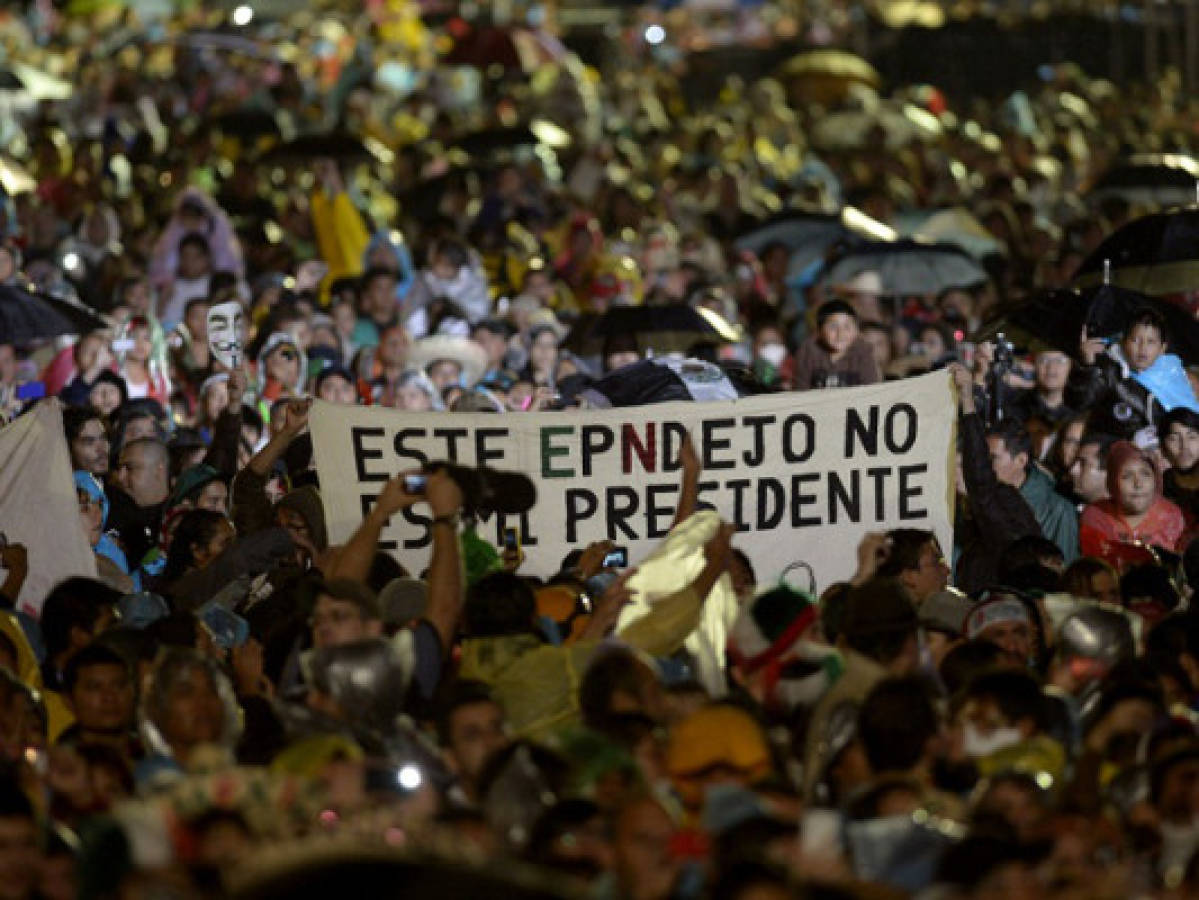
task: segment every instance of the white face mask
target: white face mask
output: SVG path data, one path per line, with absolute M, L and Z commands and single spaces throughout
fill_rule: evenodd
M 231 369 L 236 368 L 241 364 L 244 341 L 244 310 L 239 302 L 230 301 L 212 306 L 208 311 L 207 324 L 208 341 L 212 355 L 223 365 Z
M 980 759 L 1019 743 L 1023 738 L 1020 729 L 1014 726 L 999 728 L 986 735 L 982 734 L 975 725 L 968 723 L 964 725 L 964 751 L 969 758 Z
M 783 362 L 787 355 L 787 348 L 783 343 L 772 343 L 763 344 L 758 350 L 758 356 L 773 367 L 778 368 Z

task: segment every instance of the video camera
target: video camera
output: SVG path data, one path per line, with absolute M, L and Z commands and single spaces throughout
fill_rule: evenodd
M 458 485 L 463 497 L 463 515 L 471 518 L 486 517 L 494 513 L 514 515 L 526 512 L 535 505 L 537 497 L 536 485 L 524 473 L 499 470 L 484 466 L 471 467 L 447 461 L 432 461 L 423 466 L 426 473 L 443 471 Z M 411 494 L 424 491 L 424 476 L 410 476 L 406 488 Z
M 1001 332 L 995 335 L 993 360 L 987 376 L 987 389 L 988 399 L 986 415 L 986 423 L 988 427 L 994 427 L 1006 418 L 1005 403 L 1007 393 L 1010 389 L 1007 384 L 1007 375 L 1013 370 L 1015 363 L 1014 344 Z

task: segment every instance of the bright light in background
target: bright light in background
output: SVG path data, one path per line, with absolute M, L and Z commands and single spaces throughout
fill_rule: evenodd
M 419 788 L 422 782 L 421 772 L 417 766 L 410 764 L 400 767 L 397 773 L 397 781 L 400 787 L 407 791 L 411 791 Z
M 645 39 L 648 44 L 657 46 L 665 40 L 666 34 L 664 28 L 659 25 L 655 24 L 647 27 L 645 31 Z
M 253 17 L 253 9 L 247 5 L 242 5 L 235 8 L 232 14 L 232 21 L 234 25 L 241 27 L 249 24 Z
M 79 268 L 81 263 L 80 257 L 75 252 L 68 252 L 63 257 L 62 261 L 63 267 L 69 270 L 75 270 Z

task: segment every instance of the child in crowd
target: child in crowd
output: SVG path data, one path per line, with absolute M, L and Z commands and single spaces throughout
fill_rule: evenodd
M 870 345 L 860 337 L 857 315 L 852 306 L 843 300 L 836 299 L 825 302 L 817 311 L 817 331 L 801 345 L 796 357 L 794 387 L 798 390 L 818 388 L 866 385 L 876 383 L 881 379 L 874 353 Z
M 1156 424 L 1165 413 L 1178 407 L 1185 407 L 1199 412 L 1199 405 L 1180 358 L 1168 352 L 1169 337 L 1163 315 L 1148 306 L 1134 312 L 1123 339 L 1105 346 L 1105 340 L 1088 335 L 1085 325 L 1081 334 L 1080 354 L 1083 365 L 1076 367 L 1070 378 L 1066 401 L 1072 409 L 1094 409 L 1092 425 L 1095 429 L 1130 440 L 1143 448 L 1157 444 Z

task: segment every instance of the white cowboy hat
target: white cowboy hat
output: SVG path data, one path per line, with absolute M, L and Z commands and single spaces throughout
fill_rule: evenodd
M 444 360 L 452 361 L 458 364 L 462 371 L 461 381 L 464 387 L 474 385 L 486 372 L 488 360 L 486 352 L 481 345 L 470 339 L 464 337 L 445 335 L 434 335 L 414 342 L 408 351 L 407 360 L 408 365 L 426 371 L 433 363 Z

